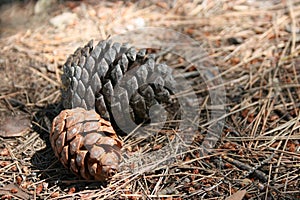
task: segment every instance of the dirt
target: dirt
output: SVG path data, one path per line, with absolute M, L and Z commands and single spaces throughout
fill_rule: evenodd
M 231 196 L 231 199 L 300 199 L 300 129 L 299 125 L 300 87 L 300 62 L 299 58 L 300 46 L 300 1 L 184 1 L 99 1 L 81 0 L 83 1 L 58 1 L 45 8 L 43 12 L 38 14 L 34 13 L 35 1 L 16 2 L 0 5 L 0 111 L 1 122 L 12 117 L 25 116 L 31 120 L 31 126 L 19 136 L 7 137 L 0 136 L 0 194 L 3 199 L 60 199 L 64 198 L 83 199 L 224 199 Z M 205 85 L 196 78 L 192 78 L 194 91 L 201 99 L 198 110 L 200 118 L 193 142 L 188 151 L 173 158 L 174 162 L 160 165 L 149 170 L 121 171 L 106 183 L 80 179 L 65 169 L 55 156 L 49 142 L 49 133 L 52 121 L 62 108 L 60 102 L 60 95 L 62 67 L 69 55 L 92 39 L 98 41 L 140 28 L 155 27 L 166 28 L 180 32 L 198 42 L 217 68 L 206 78 L 213 77 L 213 85 Z M 212 110 L 219 110 L 212 106 L 212 88 L 224 88 L 225 111 L 219 119 L 222 123 L 222 131 L 210 154 L 203 154 L 200 147 L 208 137 L 213 123 L 209 118 Z M 149 140 L 139 141 L 133 138 L 122 137 L 129 158 L 138 155 L 147 159 L 148 152 L 159 153 L 173 136 L 167 132 Z M 159 59 L 176 70 L 183 70 L 184 74 L 195 71 L 196 66 L 177 56 L 162 52 Z M 149 36 L 136 39 L 153 45 L 155 40 Z M 59 23 L 53 22 L 53 17 L 61 17 Z M 158 32 L 159 37 L 165 38 L 164 32 Z M 13 131 L 17 126 L 10 129 L 15 133 L 21 130 Z M 65 13 L 70 17 L 63 19 Z M 182 130 L 174 130 L 177 134 Z

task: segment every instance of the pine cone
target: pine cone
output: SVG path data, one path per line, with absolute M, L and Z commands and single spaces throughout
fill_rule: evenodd
M 120 159 L 120 150 L 122 145 L 110 123 L 101 118 L 93 109 L 88 111 L 82 108 L 76 108 L 69 110 L 64 110 L 54 119 L 50 136 L 51 145 L 56 155 L 65 167 L 71 169 L 72 172 L 86 179 L 104 180 L 117 172 Z
M 161 105 L 168 111 L 168 119 L 170 120 L 178 118 L 179 103 L 172 98 L 175 82 L 172 77 L 170 68 L 163 64 L 155 64 L 155 57 L 151 54 L 147 54 L 145 49 L 137 51 L 134 47 L 130 47 L 126 44 L 113 43 L 109 40 L 100 41 L 93 49 L 93 41 L 90 41 L 85 47 L 77 49 L 74 54 L 70 56 L 64 66 L 64 72 L 62 79 L 64 86 L 62 93 L 63 104 L 66 109 L 80 107 L 87 109 L 94 109 L 105 119 L 110 121 L 116 130 L 121 129 L 127 133 L 136 128 L 129 122 L 133 121 L 135 126 L 141 123 L 150 123 L 152 113 L 152 119 L 160 116 L 160 113 L 150 112 L 151 107 Z
M 120 149 L 122 145 L 114 130 L 118 130 L 118 133 L 128 133 L 134 129 L 139 123 L 149 123 L 154 119 L 160 122 L 159 118 L 161 114 L 156 106 L 162 105 L 167 112 L 169 121 L 178 117 L 179 103 L 172 98 L 175 82 L 172 77 L 172 71 L 165 64 L 155 64 L 155 59 L 154 55 L 146 53 L 146 50 L 138 50 L 125 44 L 113 43 L 109 40 L 100 41 L 93 49 L 93 41 L 91 41 L 85 46 L 76 50 L 74 54 L 70 56 L 64 66 L 64 73 L 62 77 L 63 88 L 62 89 L 62 97 L 63 105 L 66 110 L 62 111 L 54 120 L 50 136 L 51 144 L 56 156 L 58 157 L 65 167 L 69 168 L 75 173 L 86 179 L 90 179 L 103 180 L 110 176 L 118 170 L 118 164 L 120 160 Z

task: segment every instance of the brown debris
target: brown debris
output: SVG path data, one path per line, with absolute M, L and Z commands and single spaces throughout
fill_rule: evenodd
M 300 0 L 286 1 L 221 1 L 217 0 L 203 1 L 134 1 L 83 1 L 61 1 L 53 6 L 53 10 L 36 15 L 32 13 L 35 1 L 25 5 L 16 3 L 1 6 L 0 19 L 0 120 L 12 115 L 17 117 L 19 111 L 30 113 L 34 122 L 28 133 L 12 131 L 22 136 L 0 137 L 0 157 L 1 199 L 28 199 L 70 198 L 95 199 L 202 199 L 217 199 L 229 197 L 245 190 L 244 199 L 300 199 L 299 186 L 300 144 L 299 127 L 300 87 L 299 30 Z M 215 86 L 226 88 L 226 114 L 224 118 L 226 127 L 211 154 L 205 156 L 200 153 L 199 146 L 206 138 L 211 112 L 209 91 L 200 84 L 194 86 L 202 100 L 199 106 L 200 121 L 196 141 L 184 155 L 178 155 L 170 165 L 160 165 L 153 169 L 141 171 L 132 171 L 126 168 L 114 175 L 107 185 L 86 181 L 67 173 L 64 167 L 60 165 L 51 148 L 47 144 L 49 130 L 46 121 L 51 125 L 52 115 L 59 108 L 62 67 L 68 55 L 91 39 L 98 41 L 142 26 L 163 27 L 183 33 L 199 42 L 218 68 L 223 81 Z M 166 134 L 155 134 L 148 138 L 120 137 L 125 141 L 124 160 L 136 157 L 138 162 L 145 158 L 148 152 L 159 152 L 173 139 Z M 173 55 L 161 53 L 160 59 L 175 69 L 195 72 L 195 65 Z M 73 23 L 68 24 L 61 30 L 49 24 L 49 20 L 67 11 L 73 13 L 79 18 Z M 26 189 L 26 195 L 18 197 L 22 192 L 12 194 L 10 185 L 15 183 Z M 155 42 L 144 37 L 139 41 Z M 49 105 L 55 107 L 49 114 Z M 180 134 L 178 130 L 171 130 L 175 134 Z M 162 52 L 152 48 L 153 53 Z M 136 35 L 132 35 L 131 39 L 135 39 Z M 73 193 L 72 187 L 77 188 Z M 41 110 L 42 116 L 38 115 Z
M 49 196 L 52 198 L 56 198 L 60 196 L 59 192 L 54 192 Z
M 233 194 L 224 200 L 242 200 L 244 197 L 246 193 L 246 190 L 240 190 L 242 191 L 238 191 Z
M 28 193 L 29 192 L 22 189 L 17 185 L 13 184 L 9 184 L 4 187 L 0 187 L 0 194 L 4 196 L 1 197 L 3 198 L 6 194 L 8 198 L 8 196 L 16 197 L 22 199 L 30 199 L 33 197 Z
M 6 117 L 1 119 L 0 124 L 0 136 L 5 137 L 14 137 L 23 136 L 30 131 L 31 127 L 31 121 L 27 116 L 17 115 L 19 116 L 11 117 Z
M 0 149 L 0 156 L 9 156 L 9 150 L 6 148 L 2 148 L 4 149 Z

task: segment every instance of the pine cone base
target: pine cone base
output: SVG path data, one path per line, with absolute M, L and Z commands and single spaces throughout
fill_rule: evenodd
M 54 119 L 50 136 L 51 145 L 55 154 L 60 160 L 63 165 L 74 173 L 85 179 L 93 179 L 103 181 L 117 172 L 120 160 L 121 159 L 120 150 L 122 146 L 122 142 L 118 138 L 114 130 L 109 122 L 103 119 L 93 110 L 88 111 L 82 108 L 76 108 L 64 110 Z

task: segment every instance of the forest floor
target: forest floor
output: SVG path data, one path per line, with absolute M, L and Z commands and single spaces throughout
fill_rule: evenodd
M 133 1 L 101 1 L 84 0 L 80 1 L 59 1 L 46 6 L 37 7 L 34 1 L 4 4 L 0 7 L 0 170 L 0 199 L 176 199 L 300 199 L 300 33 L 300 0 L 282 0 L 223 0 Z M 147 30 L 147 27 L 167 28 L 156 34 L 164 39 L 165 30 L 174 30 L 197 41 L 218 70 L 218 74 L 214 74 L 216 88 L 225 88 L 221 95 L 226 99 L 224 113 L 219 118 L 222 122 L 220 137 L 210 153 L 205 155 L 199 153 L 199 143 L 205 139 L 205 135 L 201 131 L 208 130 L 212 122 L 206 119 L 198 125 L 199 131 L 195 140 L 184 155 L 178 156 L 173 163 L 137 173 L 121 171 L 106 183 L 84 180 L 75 176 L 57 160 L 49 143 L 49 134 L 52 120 L 59 108 L 62 68 L 68 56 L 92 39 L 98 41 L 137 29 Z M 210 93 L 204 91 L 202 97 L 205 101 L 199 107 L 200 116 L 208 116 L 211 109 L 209 105 Z M 186 65 L 186 73 L 196 68 L 183 59 L 164 56 L 165 61 L 172 58 L 171 67 Z M 163 143 L 150 148 L 154 153 Z M 151 44 L 146 34 L 140 41 L 144 40 Z M 211 86 L 197 89 L 209 90 Z

